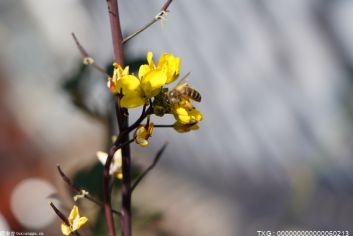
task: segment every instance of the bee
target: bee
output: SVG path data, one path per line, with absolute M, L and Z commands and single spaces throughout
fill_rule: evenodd
M 187 100 L 191 99 L 197 102 L 201 102 L 201 94 L 195 89 L 189 86 L 186 80 L 190 73 L 191 72 L 187 73 L 175 87 L 166 93 L 167 100 L 170 105 L 173 105 L 178 104 L 183 100 Z

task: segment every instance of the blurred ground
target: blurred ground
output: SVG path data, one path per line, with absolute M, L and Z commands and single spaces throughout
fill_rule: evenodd
M 139 187 L 134 198 L 135 205 L 147 211 L 162 211 L 165 215 L 158 229 L 176 235 L 212 236 L 257 235 L 258 230 L 352 230 L 353 207 L 352 174 L 352 128 L 353 2 L 348 0 L 330 1 L 323 0 L 303 1 L 225 0 L 221 2 L 179 0 L 172 4 L 167 22 L 163 26 L 155 25 L 128 44 L 128 53 L 131 58 L 143 57 L 149 49 L 157 55 L 167 51 L 182 57 L 182 73 L 192 72 L 190 81 L 202 93 L 203 101 L 198 107 L 204 112 L 204 120 L 199 131 L 181 135 L 169 130 L 156 130 L 149 149 L 133 148 L 135 160 L 146 166 L 163 143 L 168 140 L 169 146 L 157 168 Z M 28 225 L 19 222 L 10 208 L 12 193 L 21 180 L 31 177 L 49 181 L 51 188 L 44 184 L 38 189 L 57 189 L 64 196 L 62 183 L 56 174 L 55 164 L 60 163 L 70 174 L 95 163 L 95 150 L 105 149 L 106 123 L 92 119 L 74 107 L 67 93 L 62 90 L 62 84 L 77 68 L 80 56 L 70 36 L 74 31 L 99 64 L 106 65 L 112 58 L 109 27 L 105 3 L 96 1 L 42 1 L 36 0 L 10 1 L 2 0 L 0 4 L 0 59 L 1 71 L 0 82 L 1 102 L 0 187 L 2 196 L 0 212 L 13 230 L 44 230 L 58 236 L 58 222 Z M 124 33 L 132 32 L 156 14 L 164 1 L 150 1 L 132 0 L 122 2 L 120 7 Z M 93 69 L 87 78 L 86 99 L 92 110 L 102 112 L 110 104 L 103 85 L 95 82 L 101 75 Z M 51 213 L 41 212 L 35 222 Z

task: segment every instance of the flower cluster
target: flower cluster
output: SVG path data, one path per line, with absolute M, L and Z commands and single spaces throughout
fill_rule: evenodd
M 138 72 L 138 77 L 130 73 L 128 66 L 123 69 L 121 66 L 115 63 L 114 68 L 113 76 L 108 79 L 108 87 L 112 93 L 121 95 L 120 105 L 125 108 L 133 108 L 148 104 L 152 105 L 153 110 L 155 115 L 162 116 L 165 114 L 173 114 L 176 120 L 175 127 L 186 132 L 193 129 L 189 128 L 202 120 L 202 113 L 193 106 L 191 100 L 200 101 L 201 97 L 198 92 L 189 86 L 186 82 L 179 84 L 174 88 L 170 90 L 164 86 L 171 83 L 178 78 L 180 71 L 180 58 L 168 53 L 163 54 L 159 59 L 157 63 L 153 63 L 153 52 L 147 52 L 147 64 L 141 65 Z M 196 94 L 197 100 L 192 96 Z M 185 125 L 187 129 L 183 128 Z M 140 127 L 140 132 L 142 128 Z

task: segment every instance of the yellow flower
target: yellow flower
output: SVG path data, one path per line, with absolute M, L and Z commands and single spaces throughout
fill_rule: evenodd
M 176 106 L 172 111 L 174 116 L 177 121 L 178 122 L 182 124 L 193 124 L 198 122 L 202 120 L 202 113 L 194 107 L 190 109 L 186 107 L 182 106 Z
M 117 86 L 118 90 L 122 92 L 123 96 L 120 101 L 122 107 L 128 108 L 132 108 L 140 106 L 148 103 L 148 99 L 149 99 L 157 95 L 161 90 L 167 79 L 166 74 L 159 70 L 153 70 L 140 79 L 132 75 L 124 76 L 122 79 L 118 80 Z
M 167 54 L 167 53 L 161 56 L 158 62 L 158 66 L 156 66 L 166 72 L 167 76 L 167 81 L 166 83 L 168 84 L 172 82 L 179 76 L 180 70 L 180 58 L 175 56 L 171 54 Z
M 113 64 L 114 67 L 113 76 L 108 78 L 108 82 L 107 85 L 111 92 L 115 94 L 119 93 L 120 91 L 117 85 L 118 81 L 119 80 L 127 76 L 129 76 L 129 68 L 128 66 L 123 69 L 122 68 L 121 66 L 116 63 Z
M 190 99 L 184 97 L 181 101 L 175 104 L 171 107 L 171 112 L 174 116 L 177 122 L 181 124 L 182 125 L 188 125 L 195 124 L 203 119 L 202 114 L 202 113 L 194 107 L 191 103 Z
M 122 169 L 122 156 L 121 149 L 118 149 L 114 154 L 113 160 L 110 167 L 109 173 L 110 175 L 114 175 L 117 177 L 115 178 L 121 179 L 123 178 Z M 106 153 L 101 151 L 97 151 L 96 154 L 97 157 L 100 162 L 101 162 L 104 166 L 107 160 L 108 156 L 108 154 Z
M 82 227 L 88 220 L 86 217 L 80 217 L 78 208 L 75 204 L 72 209 L 68 218 L 68 221 L 70 225 L 67 225 L 64 223 L 61 224 L 61 230 L 64 236 L 65 235 L 69 235 L 73 232 L 76 231 Z
M 180 59 L 179 57 L 175 57 L 173 54 L 165 53 L 161 56 L 156 66 L 154 62 L 153 61 L 153 53 L 148 51 L 147 56 L 147 60 L 148 64 L 142 65 L 140 66 L 138 75 L 141 79 L 151 71 L 155 70 L 159 70 L 163 71 L 166 75 L 167 77 L 166 84 L 168 84 L 172 82 L 179 76 L 180 70 Z
M 144 147 L 146 147 L 148 144 L 148 139 L 152 136 L 154 125 L 151 121 L 149 124 L 150 125 L 141 125 L 136 129 L 135 133 L 135 137 L 136 143 Z

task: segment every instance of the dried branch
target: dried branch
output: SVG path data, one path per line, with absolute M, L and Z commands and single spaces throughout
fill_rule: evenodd
M 172 0 L 168 0 L 163 6 L 158 14 L 149 22 L 143 26 L 138 30 L 134 33 L 130 35 L 123 39 L 123 44 L 124 44 L 128 41 L 136 36 L 145 30 L 158 21 L 161 20 L 165 19 L 166 13 L 167 15 L 169 5 L 172 3 Z
M 156 128 L 173 128 L 174 126 L 174 124 L 165 125 L 161 124 L 160 125 L 156 124 L 153 126 Z
M 96 69 L 105 75 L 105 76 L 110 77 L 106 72 L 104 69 L 94 62 L 94 59 L 90 56 L 85 48 L 80 43 L 78 39 L 74 33 L 71 33 L 72 36 L 80 52 L 84 59 L 83 60 L 84 64 L 88 64 L 93 66 Z
M 50 201 L 49 204 L 52 208 L 54 211 L 63 222 L 68 226 L 70 226 L 70 224 L 68 220 L 64 214 L 53 204 L 54 203 Z
M 72 190 L 78 194 L 80 194 L 82 193 L 82 189 L 79 188 L 73 184 L 71 180 L 62 170 L 60 166 L 61 165 L 57 165 L 57 168 L 60 174 L 60 175 L 64 181 L 71 189 Z M 88 194 L 83 194 L 83 197 L 91 201 L 100 206 L 103 206 L 103 203 L 97 199 L 96 199 L 92 196 Z M 121 214 L 120 212 L 114 209 L 112 209 L 112 212 L 120 216 Z

